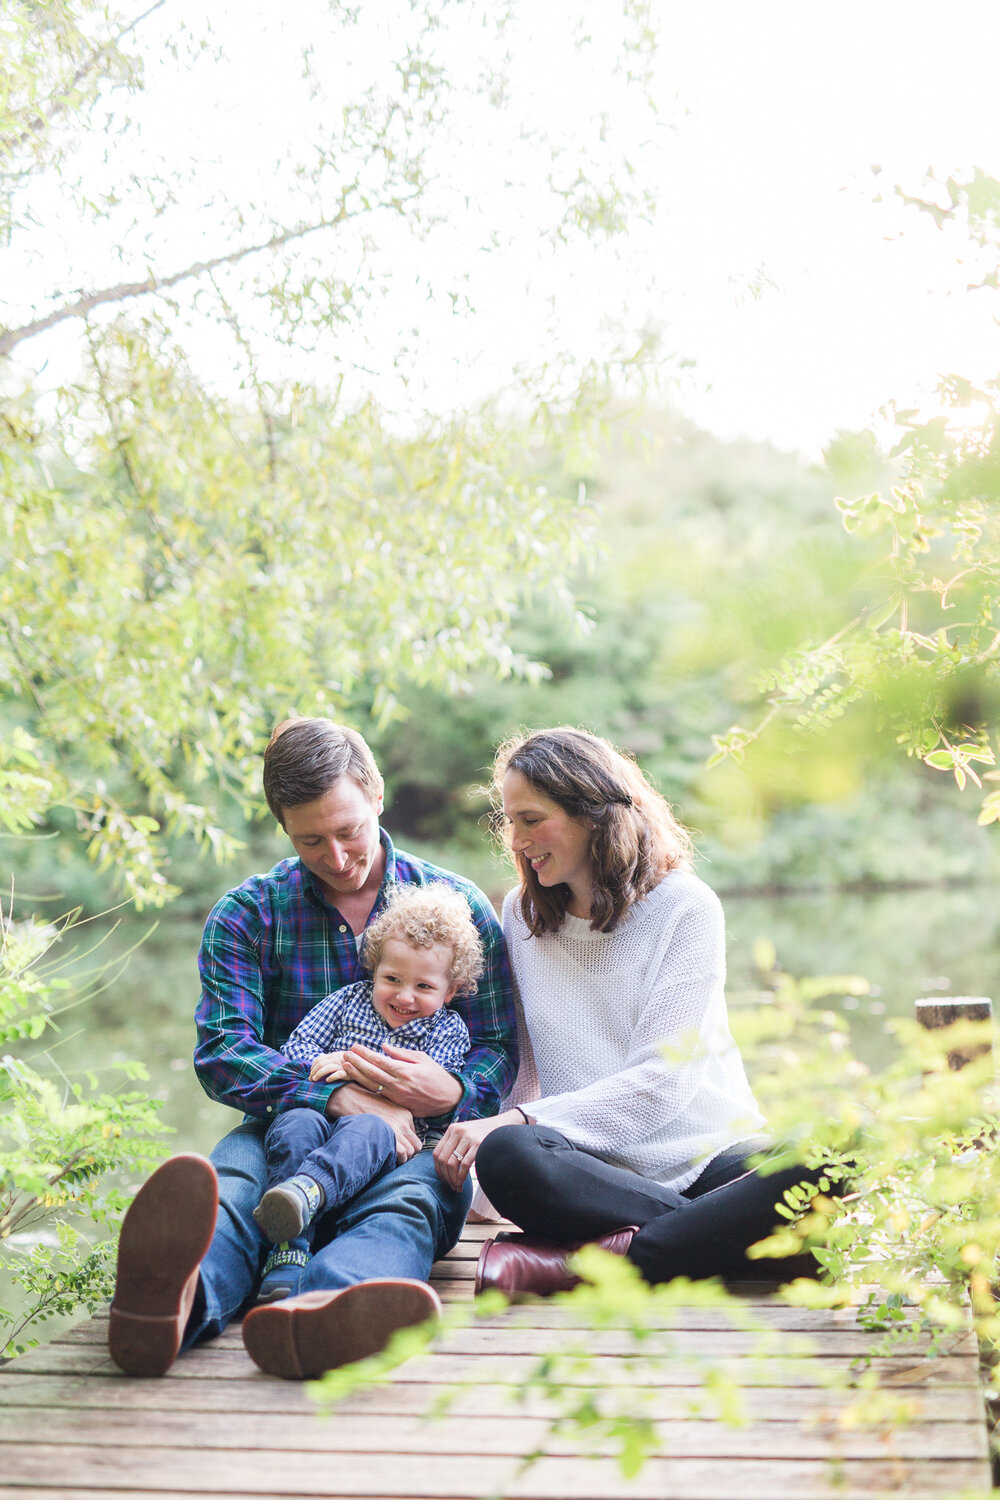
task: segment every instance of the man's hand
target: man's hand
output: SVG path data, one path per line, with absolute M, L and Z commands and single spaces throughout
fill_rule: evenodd
M 327 1104 L 326 1113 L 331 1119 L 360 1114 L 375 1114 L 385 1119 L 395 1133 L 397 1145 L 397 1162 L 401 1163 L 408 1160 L 421 1149 L 421 1141 L 415 1130 L 413 1116 L 409 1110 L 354 1085 L 348 1084 L 334 1091 Z
M 520 1110 L 512 1109 L 496 1116 L 452 1123 L 440 1140 L 433 1153 L 435 1166 L 438 1176 L 456 1191 L 460 1190 L 475 1159 L 480 1142 L 494 1130 L 504 1125 L 525 1125 L 525 1117 Z
M 310 1081 L 340 1081 L 346 1079 L 346 1074 L 343 1067 L 343 1050 L 317 1055 L 312 1062 L 309 1075 Z
M 359 1043 L 343 1053 L 344 1075 L 351 1081 L 376 1094 L 382 1099 L 402 1106 L 416 1117 L 435 1116 L 452 1110 L 462 1097 L 462 1085 L 457 1078 L 424 1053 L 386 1043 L 383 1052 L 377 1052 Z

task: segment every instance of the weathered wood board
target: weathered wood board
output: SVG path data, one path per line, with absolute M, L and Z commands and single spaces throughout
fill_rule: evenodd
M 934 1352 L 917 1336 L 904 1352 L 870 1360 L 888 1389 L 907 1404 L 911 1419 L 901 1424 L 860 1407 L 850 1383 L 859 1376 L 874 1344 L 849 1311 L 813 1312 L 783 1307 L 767 1288 L 745 1289 L 743 1307 L 772 1336 L 762 1356 L 757 1337 L 717 1309 L 680 1308 L 652 1332 L 647 1345 L 662 1358 L 633 1366 L 630 1341 L 618 1330 L 587 1331 L 569 1309 L 539 1302 L 457 1331 L 397 1371 L 391 1383 L 353 1393 L 329 1416 L 318 1415 L 303 1386 L 260 1375 L 243 1351 L 238 1327 L 180 1359 L 163 1380 L 135 1380 L 122 1376 L 105 1355 L 106 1315 L 92 1318 L 0 1371 L 0 1486 L 42 1500 L 136 1500 L 322 1496 L 345 1500 L 472 1500 L 499 1495 L 524 1500 L 773 1500 L 794 1493 L 797 1500 L 989 1494 L 990 1474 L 975 1341 L 969 1334 Z M 596 1382 L 608 1390 L 634 1388 L 633 1406 L 653 1419 L 660 1447 L 635 1479 L 624 1478 L 607 1442 L 586 1452 L 550 1427 L 551 1408 L 523 1386 L 539 1357 L 577 1338 L 596 1356 Z M 435 1268 L 435 1284 L 446 1302 L 468 1299 L 484 1226 L 469 1226 L 455 1252 Z M 705 1392 L 712 1371 L 734 1377 L 744 1390 L 740 1423 L 722 1422 Z M 444 1415 L 429 1419 L 426 1414 L 446 1389 L 455 1391 Z M 526 1468 L 524 1454 L 543 1454 Z M 594 1372 L 577 1379 L 594 1385 Z

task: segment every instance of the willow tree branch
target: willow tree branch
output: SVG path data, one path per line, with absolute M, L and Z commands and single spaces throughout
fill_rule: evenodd
M 273 250 L 318 231 L 335 227 L 348 217 L 346 210 L 342 209 L 333 218 L 283 231 L 260 243 L 242 247 L 236 251 L 193 265 L 167 276 L 151 276 L 141 282 L 125 282 L 93 292 L 83 294 L 45 316 L 18 327 L 0 330 L 0 357 L 6 355 L 21 342 L 69 319 L 86 315 L 98 307 L 164 291 L 185 281 L 197 278 L 222 266 L 235 264 L 251 255 Z
M 101 47 L 94 51 L 77 70 L 68 84 L 61 92 L 62 98 L 39 110 L 17 137 L 7 147 L 7 154 L 12 155 L 24 146 L 29 140 L 42 134 L 51 120 L 67 109 L 71 95 L 79 86 L 99 65 L 105 57 L 117 50 L 124 38 L 164 4 L 167 0 L 155 0 L 155 3 Z

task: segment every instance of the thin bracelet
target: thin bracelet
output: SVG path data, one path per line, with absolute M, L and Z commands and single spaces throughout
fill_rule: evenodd
M 516 1105 L 512 1107 L 521 1114 L 525 1123 L 529 1124 L 533 1123 L 521 1106 Z

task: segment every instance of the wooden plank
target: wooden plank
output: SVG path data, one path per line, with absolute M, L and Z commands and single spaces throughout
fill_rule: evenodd
M 509 1221 L 505 1220 L 482 1222 L 474 1222 L 468 1219 L 462 1231 L 460 1243 L 482 1242 L 486 1239 L 493 1237 L 500 1232 L 513 1232 L 516 1226 Z
M 330 1497 L 334 1481 L 340 1496 L 377 1497 L 381 1500 L 458 1500 L 493 1492 L 518 1500 L 654 1500 L 770 1500 L 793 1493 L 798 1500 L 866 1500 L 890 1491 L 914 1500 L 983 1486 L 983 1466 L 973 1460 L 843 1460 L 833 1472 L 826 1461 L 797 1459 L 763 1461 L 657 1457 L 649 1460 L 636 1480 L 626 1480 L 610 1459 L 543 1458 L 523 1473 L 517 1459 L 481 1458 L 474 1463 L 469 1455 L 425 1455 L 418 1465 L 381 1452 L 357 1455 L 334 1452 L 330 1464 L 318 1463 L 314 1454 L 295 1452 L 239 1454 L 201 1449 L 155 1448 L 131 1450 L 125 1465 L 120 1450 L 93 1446 L 9 1445 L 4 1451 L 4 1485 L 11 1488 L 39 1486 L 118 1492 L 141 1489 L 157 1493 Z
M 987 1443 L 983 1421 L 945 1424 L 941 1428 L 905 1425 L 892 1429 L 844 1428 L 831 1423 L 808 1428 L 799 1424 L 762 1422 L 741 1426 L 706 1420 L 659 1421 L 656 1432 L 664 1451 L 672 1457 L 761 1458 L 881 1458 L 888 1452 L 907 1459 L 986 1459 Z M 364 1454 L 381 1450 L 388 1434 L 385 1415 L 340 1415 L 324 1419 L 313 1413 L 274 1412 L 247 1414 L 234 1408 L 221 1422 L 217 1413 L 150 1412 L 137 1424 L 133 1410 L 103 1411 L 99 1418 L 101 1446 L 125 1449 L 184 1446 L 207 1450 L 327 1452 Z M 391 1450 L 397 1454 L 520 1455 L 542 1450 L 551 1455 L 572 1456 L 584 1451 L 613 1456 L 617 1450 L 608 1438 L 594 1443 L 552 1433 L 545 1419 L 477 1413 L 430 1420 L 396 1414 L 391 1421 Z M 8 1444 L 85 1445 L 94 1441 L 95 1415 L 88 1411 L 0 1410 L 0 1468 Z
M 142 1413 L 153 1412 L 219 1412 L 313 1414 L 316 1409 L 301 1384 L 270 1380 L 249 1371 L 244 1380 L 125 1380 L 110 1372 L 108 1377 L 67 1377 L 36 1375 L 22 1379 L 0 1372 L 0 1410 L 48 1408 L 57 1421 L 62 1410 Z M 805 1422 L 828 1427 L 861 1398 L 857 1391 L 791 1387 L 776 1402 L 771 1389 L 750 1388 L 744 1393 L 742 1404 L 747 1421 L 767 1421 L 770 1425 Z M 335 1418 L 357 1413 L 384 1417 L 421 1415 L 442 1393 L 441 1385 L 396 1383 L 356 1390 L 336 1406 Z M 931 1423 L 982 1423 L 983 1401 L 977 1386 L 910 1387 L 902 1393 L 918 1421 Z M 450 1410 L 458 1416 L 541 1417 L 551 1408 L 539 1397 L 520 1388 L 491 1385 L 457 1389 Z M 653 1417 L 668 1420 L 694 1417 L 693 1401 L 704 1401 L 703 1392 L 663 1387 L 646 1389 L 642 1395 Z
M 827 1357 L 867 1357 L 877 1339 L 863 1330 L 839 1328 L 813 1332 L 807 1328 L 749 1331 L 733 1329 L 703 1329 L 651 1330 L 642 1341 L 623 1331 L 585 1329 L 546 1330 L 520 1325 L 475 1324 L 466 1329 L 453 1331 L 434 1340 L 435 1353 L 467 1355 L 537 1355 L 576 1348 L 597 1356 L 656 1358 L 697 1355 L 708 1359 L 739 1355 L 767 1357 L 781 1353 Z M 59 1338 L 46 1348 L 87 1351 L 96 1359 L 106 1354 L 106 1338 L 93 1334 Z M 242 1336 L 237 1326 L 204 1346 L 198 1351 L 212 1355 L 242 1349 Z M 941 1357 L 977 1356 L 976 1336 L 971 1333 L 950 1339 Z M 931 1351 L 929 1336 L 915 1334 L 897 1349 L 908 1357 L 919 1358 Z
M 767 1300 L 748 1304 L 735 1313 L 723 1307 L 678 1307 L 644 1316 L 644 1327 L 653 1329 L 720 1330 L 756 1326 L 784 1331 L 820 1334 L 829 1331 L 858 1328 L 858 1308 L 811 1309 L 788 1306 L 771 1296 Z M 523 1327 L 537 1329 L 580 1329 L 590 1331 L 593 1325 L 586 1315 L 570 1305 L 546 1300 L 530 1304 L 515 1305 L 496 1316 L 475 1320 L 474 1326 L 480 1328 Z M 103 1312 L 54 1335 L 53 1343 L 107 1341 L 108 1313 Z M 918 1325 L 920 1318 L 919 1309 L 906 1307 L 900 1328 Z M 233 1323 L 220 1337 L 220 1341 L 230 1338 L 239 1339 L 239 1323 Z M 866 1335 L 875 1340 L 878 1333 Z
M 558 1349 L 581 1349 L 597 1357 L 628 1356 L 652 1359 L 694 1356 L 707 1360 L 735 1356 L 769 1357 L 780 1354 L 814 1355 L 818 1358 L 866 1357 L 872 1352 L 873 1336 L 863 1330 L 844 1328 L 825 1330 L 820 1337 L 772 1329 L 763 1334 L 737 1329 L 680 1329 L 668 1331 L 651 1330 L 643 1341 L 618 1330 L 595 1330 L 561 1333 L 524 1326 L 510 1325 L 501 1327 L 472 1326 L 446 1333 L 433 1346 L 441 1355 L 542 1355 Z M 977 1356 L 976 1336 L 971 1332 L 949 1341 L 942 1357 Z M 921 1333 L 905 1341 L 906 1356 L 921 1357 L 930 1350 L 930 1339 Z
M 851 1488 L 842 1488 L 839 1482 L 828 1483 L 824 1490 L 821 1479 L 813 1492 L 800 1491 L 809 1500 L 810 1493 L 820 1500 L 885 1500 L 887 1493 L 905 1500 L 951 1500 L 955 1493 L 947 1489 L 947 1471 L 941 1475 L 940 1466 L 932 1470 L 921 1489 L 907 1488 L 903 1490 L 872 1482 L 871 1469 L 851 1468 Z M 163 1500 L 164 1491 L 133 1488 L 108 1489 L 96 1487 L 86 1489 L 32 1486 L 30 1492 L 33 1500 L 97 1500 Z M 734 1496 L 727 1491 L 709 1488 L 696 1492 L 676 1486 L 659 1488 L 652 1500 L 740 1500 L 739 1492 Z M 562 1500 L 561 1495 L 549 1496 L 527 1486 L 516 1494 L 515 1500 Z M 188 1490 L 184 1492 L 185 1500 L 218 1500 L 218 1491 Z M 350 1493 L 338 1487 L 335 1500 L 372 1500 L 369 1494 Z M 230 1491 L 226 1500 L 259 1500 L 259 1492 Z M 965 1492 L 965 1500 L 988 1500 L 989 1489 L 974 1488 Z M 312 1500 L 311 1496 L 283 1490 L 279 1500 Z M 643 1500 L 643 1491 L 634 1489 L 621 1491 L 627 1500 Z M 467 1487 L 460 1500 L 474 1500 L 479 1492 Z M 399 1492 L 395 1491 L 382 1500 L 395 1500 Z M 773 1492 L 766 1500 L 779 1500 Z M 603 1491 L 601 1500 L 610 1492 Z M 893 1469 L 889 1477 L 897 1477 Z M 785 1500 L 783 1491 L 780 1500 Z
M 852 1355 L 797 1356 L 756 1358 L 748 1351 L 741 1355 L 714 1355 L 711 1360 L 677 1356 L 652 1368 L 628 1369 L 627 1362 L 613 1356 L 599 1356 L 589 1372 L 567 1372 L 566 1382 L 574 1385 L 635 1384 L 642 1386 L 687 1386 L 701 1388 L 709 1367 L 745 1385 L 782 1387 L 799 1384 L 822 1387 L 835 1378 L 851 1379 L 859 1373 Z M 393 1374 L 396 1382 L 446 1384 L 468 1380 L 514 1385 L 521 1383 L 536 1368 L 537 1356 L 526 1354 L 464 1354 L 431 1353 L 408 1361 Z M 867 1366 L 892 1385 L 977 1384 L 976 1361 L 969 1355 L 926 1359 L 911 1355 L 873 1358 Z M 20 1374 L 102 1375 L 127 1380 L 99 1350 L 51 1345 L 24 1356 L 17 1363 Z M 243 1349 L 205 1346 L 177 1360 L 166 1378 L 180 1380 L 242 1380 L 255 1369 Z
M 876 1486 L 859 1487 L 861 1479 L 868 1480 L 871 1473 L 856 1474 L 852 1472 L 855 1482 L 850 1490 L 828 1484 L 826 1489 L 818 1488 L 815 1492 L 816 1500 L 838 1500 L 842 1494 L 849 1500 L 884 1500 L 889 1493 L 903 1500 L 950 1500 L 955 1492 L 933 1486 L 936 1478 L 932 1474 L 927 1487 L 902 1491 Z M 90 1488 L 86 1490 L 33 1486 L 30 1491 L 33 1500 L 79 1500 L 82 1494 L 86 1500 L 163 1500 L 163 1490 Z M 658 1491 L 654 1500 L 688 1500 L 692 1492 L 674 1487 Z M 184 1491 L 185 1500 L 218 1500 L 218 1491 Z M 697 1494 L 693 1500 L 734 1500 L 728 1493 L 707 1490 Z M 335 1500 L 372 1500 L 369 1495 L 353 1494 L 338 1488 Z M 259 1495 L 245 1491 L 228 1493 L 227 1500 L 259 1500 Z M 515 1500 L 548 1500 L 529 1487 L 517 1495 Z M 988 1500 L 989 1491 L 980 1488 L 966 1493 L 965 1500 Z M 283 1491 L 279 1500 L 313 1500 L 306 1495 Z M 642 1491 L 622 1491 L 627 1500 L 643 1500 Z M 476 1491 L 467 1488 L 461 1500 L 475 1500 Z M 395 1500 L 395 1496 L 386 1496 L 384 1500 Z M 772 1493 L 768 1500 L 778 1500 Z M 551 1500 L 562 1500 L 558 1495 Z
M 574 1308 L 541 1301 L 451 1332 L 426 1355 L 401 1367 L 388 1384 L 356 1391 L 321 1419 L 301 1384 L 266 1378 L 248 1361 L 238 1326 L 181 1358 L 164 1380 L 124 1378 L 106 1357 L 106 1312 L 68 1330 L 48 1346 L 0 1370 L 0 1485 L 38 1500 L 220 1500 L 293 1500 L 320 1495 L 347 1500 L 470 1500 L 491 1492 L 522 1500 L 771 1500 L 794 1492 L 796 1500 L 944 1496 L 964 1488 L 985 1496 L 990 1485 L 974 1339 L 966 1335 L 944 1353 L 925 1358 L 926 1338 L 918 1333 L 903 1353 L 872 1359 L 870 1366 L 911 1411 L 910 1423 L 860 1426 L 850 1417 L 867 1396 L 828 1384 L 855 1378 L 874 1343 L 851 1310 L 790 1309 L 775 1298 L 773 1283 L 739 1287 L 739 1313 L 770 1332 L 770 1353 L 759 1358 L 759 1338 L 724 1308 L 679 1308 L 653 1315 L 648 1349 L 663 1353 L 657 1365 L 634 1367 L 632 1338 L 620 1329 L 590 1330 Z M 635 1481 L 625 1481 L 611 1456 L 583 1457 L 564 1435 L 549 1436 L 552 1405 L 522 1384 L 541 1356 L 575 1338 L 597 1355 L 592 1368 L 570 1377 L 573 1384 L 623 1395 L 636 1387 L 636 1408 L 656 1422 L 662 1448 Z M 435 1285 L 446 1301 L 470 1300 L 479 1247 L 499 1226 L 468 1226 L 460 1244 L 434 1268 Z M 708 1368 L 739 1383 L 747 1426 L 724 1426 L 704 1390 Z M 544 1442 L 546 1457 L 523 1472 L 520 1455 Z M 423 1414 L 447 1391 L 448 1415 L 431 1422 Z
M 597 1329 L 541 1329 L 523 1321 L 498 1323 L 491 1321 L 445 1332 L 434 1340 L 433 1351 L 441 1355 L 540 1355 L 561 1349 L 581 1348 L 595 1356 L 636 1356 L 650 1359 L 695 1356 L 707 1359 L 737 1356 L 814 1355 L 818 1358 L 868 1357 L 877 1341 L 876 1336 L 855 1327 L 828 1327 L 814 1335 L 807 1329 L 786 1331 L 778 1327 L 757 1331 L 723 1327 L 707 1328 L 650 1329 L 641 1341 L 625 1331 Z M 940 1354 L 940 1358 L 977 1357 L 976 1336 L 971 1332 L 950 1337 Z M 95 1358 L 107 1351 L 103 1338 L 55 1340 L 47 1349 L 88 1352 Z M 199 1346 L 199 1351 L 213 1356 L 242 1346 L 239 1331 L 234 1327 L 227 1336 Z M 929 1336 L 913 1331 L 898 1352 L 914 1359 L 922 1357 L 931 1349 Z M 34 1353 L 22 1357 L 31 1361 Z

